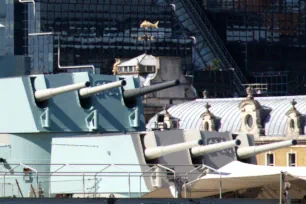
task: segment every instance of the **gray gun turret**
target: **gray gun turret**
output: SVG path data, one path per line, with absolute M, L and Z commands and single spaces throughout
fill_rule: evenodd
M 140 96 L 141 96 L 154 92 L 169 88 L 174 86 L 178 86 L 180 83 L 180 81 L 178 80 L 174 80 L 166 82 L 165 82 L 158 84 L 157 84 L 150 86 L 145 87 L 137 88 L 130 90 L 124 90 L 123 92 L 123 96 L 125 100 L 125 102 L 128 107 L 133 105 L 135 103 L 135 99 Z
M 226 142 L 222 142 L 214 144 L 206 145 L 204 146 L 194 147 L 191 149 L 191 153 L 193 157 L 200 156 L 202 156 L 206 154 L 219 151 L 224 149 L 231 148 L 238 146 L 242 143 L 241 142 L 238 138 L 237 140 L 228 141 Z
M 94 94 L 111 89 L 124 86 L 126 85 L 126 81 L 124 80 L 120 80 L 122 81 L 117 81 L 101 85 L 93 87 L 83 88 L 79 91 L 79 94 L 81 98 L 86 98 L 92 96 Z
M 298 144 L 296 140 L 286 140 L 288 141 L 274 142 L 276 143 L 262 145 L 256 146 L 242 147 L 238 148 L 236 152 L 239 159 L 246 159 L 261 153 L 281 148 L 290 146 Z
M 196 146 L 201 145 L 203 144 L 202 140 L 195 140 L 193 141 L 185 142 L 171 145 L 155 147 L 147 148 L 145 150 L 145 158 L 149 160 L 164 156 L 168 154 L 180 151 L 189 149 Z
M 42 90 L 39 90 L 35 91 L 35 99 L 39 102 L 45 101 L 57 95 L 72 91 L 78 90 L 83 88 L 88 87 L 90 86 L 90 82 L 87 81 L 85 82 L 74 84 L 64 86 L 55 88 L 51 88 Z

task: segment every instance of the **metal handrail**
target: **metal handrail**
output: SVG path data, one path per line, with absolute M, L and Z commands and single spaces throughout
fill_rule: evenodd
M 27 165 L 25 165 L 21 163 L 19 164 L 13 168 L 12 168 L 6 172 L 4 173 L 3 178 L 3 196 L 5 197 L 6 192 L 5 191 L 5 178 L 7 173 L 12 172 L 12 171 L 20 166 L 24 166 L 23 167 L 31 169 L 31 170 L 36 172 L 37 181 L 36 179 L 37 187 L 37 192 L 39 191 L 39 187 L 38 176 L 38 171 L 34 168 L 31 167 Z
M 219 198 L 222 199 L 222 173 L 215 169 L 204 164 L 203 163 L 201 167 L 204 167 L 213 171 L 214 172 L 218 173 L 220 176 L 219 191 Z M 186 187 L 188 184 L 189 186 L 191 182 L 190 182 L 186 184 L 185 183 L 185 189 L 188 187 Z M 199 177 L 198 179 L 200 179 Z
M 143 174 L 148 173 L 149 173 L 149 172 L 150 170 L 155 169 L 158 167 L 162 168 L 163 169 L 168 170 L 174 173 L 174 179 L 176 178 L 176 174 L 175 171 L 160 164 L 156 164 L 158 165 L 155 165 L 144 172 L 140 175 L 140 187 L 139 196 L 140 198 L 142 193 L 141 186 L 141 176 L 142 178 Z M 175 189 L 175 195 L 176 193 L 176 187 Z M 154 173 L 155 172 L 150 172 L 150 173 Z
M 184 179 L 185 193 L 185 198 L 187 198 L 187 192 L 186 181 L 188 177 L 189 174 L 201 168 L 203 168 L 203 165 L 201 165 L 197 167 L 186 173 L 184 177 L 186 179 Z
M 125 169 L 118 166 L 114 164 L 111 164 L 109 165 L 98 172 L 94 175 L 94 182 L 95 180 L 96 182 L 96 177 L 97 175 L 110 167 L 115 167 L 124 171 L 127 173 L 128 173 L 128 179 L 129 193 L 129 197 L 131 197 L 130 181 L 130 172 Z M 94 197 L 96 197 L 97 187 L 97 183 L 95 182 L 95 190 Z M 117 173 L 122 173 L 120 172 L 119 172 Z
M 194 1 L 180 1 L 184 6 L 186 10 L 190 14 L 189 16 L 194 19 L 193 20 L 194 23 L 199 25 L 198 28 L 202 34 L 204 38 L 205 37 L 211 39 L 207 39 L 207 43 L 211 45 L 209 47 L 214 48 L 216 44 L 217 49 L 211 49 L 213 53 L 214 51 L 215 56 L 220 56 L 218 57 L 224 56 L 222 61 L 221 62 L 222 64 L 224 59 L 228 66 L 227 68 L 225 64 L 222 65 L 227 69 L 229 69 L 233 67 L 235 68 L 234 75 L 235 79 L 233 83 L 241 94 L 245 90 L 243 90 L 241 85 L 242 83 L 246 83 L 247 81 L 243 74 L 236 63 L 231 56 L 229 52 L 222 42 L 220 38 L 207 17 L 201 10 L 199 7 L 198 3 Z M 192 15 L 197 15 L 197 19 L 201 19 L 204 21 L 198 20 L 193 18 L 194 16 Z M 195 11 L 188 11 L 188 6 L 185 5 L 189 5 L 189 8 L 193 9 Z M 206 31 L 202 29 L 206 28 Z M 213 41 L 215 45 L 212 44 Z
M 32 167 L 29 167 L 29 165 L 19 164 L 8 171 L 4 172 L 0 172 L 0 176 L 3 174 L 4 178 L 3 182 L 5 183 L 5 176 L 10 172 L 21 166 L 29 168 L 36 172 L 37 184 L 39 183 L 39 176 L 46 177 L 50 176 L 55 177 L 77 177 L 82 176 L 82 179 L 76 180 L 75 179 L 69 180 L 61 180 L 58 182 L 65 182 L 74 181 L 83 182 L 83 198 L 87 194 L 89 194 L 85 192 L 85 174 L 90 177 L 95 177 L 91 180 L 96 180 L 97 175 L 102 172 L 107 173 L 102 177 L 124 177 L 128 176 L 128 188 L 129 197 L 131 197 L 131 178 L 140 178 L 140 185 L 139 183 L 140 188 L 139 195 L 142 196 L 142 183 L 141 177 L 150 177 L 153 175 L 146 175 L 147 172 L 151 174 L 156 172 L 152 169 L 161 168 L 170 171 L 174 174 L 174 179 L 180 175 L 187 177 L 193 174 L 195 170 L 192 170 L 186 174 L 183 170 L 182 172 L 178 172 L 163 165 L 159 164 L 153 166 L 145 171 L 140 170 L 132 171 L 128 171 L 124 168 L 119 166 L 149 166 L 144 164 L 34 164 L 35 165 L 60 166 L 51 172 L 45 171 L 47 172 L 40 171 L 38 174 L 38 171 Z M 99 166 L 104 165 L 108 166 L 97 172 L 89 171 L 83 171 L 78 172 L 74 171 L 64 172 L 59 170 L 67 166 L 79 169 L 77 168 L 81 165 L 87 165 L 92 166 L 94 165 Z M 14 171 L 14 177 L 18 178 L 24 176 L 26 172 L 20 171 Z M 114 166 L 123 171 L 104 171 L 111 166 Z M 162 178 L 168 178 L 167 174 L 157 174 L 157 177 Z M 220 174 L 220 195 L 222 192 L 222 177 Z M 218 171 L 210 167 L 201 164 L 200 167 L 204 166 L 218 173 Z M 195 166 L 193 165 L 168 165 L 172 167 L 175 166 Z M 96 197 L 98 191 L 96 187 L 96 182 L 95 185 L 95 191 L 94 196 Z M 5 193 L 6 186 L 4 184 L 3 189 L 3 195 L 7 195 Z M 177 188 L 175 188 L 174 195 L 177 196 Z M 50 178 L 49 181 L 43 181 L 40 183 L 51 182 Z M 189 184 L 189 183 L 184 182 L 186 188 Z M 49 188 L 50 194 L 49 192 L 49 197 L 51 197 L 51 189 Z M 125 176 L 120 174 L 125 173 Z M 199 173 L 194 174 L 199 176 Z M 77 191 L 80 193 L 82 191 Z M 76 167 L 72 166 L 76 165 Z M 186 191 L 185 196 L 186 198 Z
M 39 184 L 38 177 L 39 179 L 38 172 L 35 168 L 34 168 L 24 164 L 20 163 L 20 166 L 24 166 L 23 167 L 31 169 L 31 170 L 36 172 L 36 183 L 37 187 L 36 185 L 37 191 L 38 193 L 39 191 Z

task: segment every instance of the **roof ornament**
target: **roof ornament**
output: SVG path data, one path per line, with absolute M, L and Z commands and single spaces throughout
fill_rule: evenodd
M 203 92 L 203 97 L 204 99 L 208 98 L 208 96 L 209 92 L 205 89 Z
M 121 62 L 119 58 L 115 58 L 115 64 L 114 62 L 112 73 L 113 71 L 113 75 L 116 75 L 117 74 L 119 70 L 118 71 L 118 66 Z
M 165 104 L 164 108 L 164 112 L 166 112 L 163 114 L 170 116 L 170 112 L 169 114 L 168 109 L 169 108 L 168 104 Z
M 294 110 L 296 110 L 295 104 L 296 106 L 297 102 L 294 100 L 296 99 L 294 99 L 290 102 L 292 106 L 293 111 Z
M 206 112 L 210 112 L 209 108 L 212 106 L 207 102 L 204 107 L 206 108 Z
M 253 95 L 254 92 L 253 87 L 252 89 L 249 85 L 246 89 L 247 97 L 249 99 L 253 99 L 254 98 Z

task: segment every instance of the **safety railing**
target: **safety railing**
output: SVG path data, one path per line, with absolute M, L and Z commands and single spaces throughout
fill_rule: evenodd
M 93 197 L 104 196 L 108 197 L 109 194 L 118 194 L 123 197 L 141 197 L 146 193 L 151 192 L 154 188 L 152 182 L 152 173 L 156 177 L 166 180 L 170 186 L 170 181 L 168 173 L 172 173 L 174 184 L 176 178 L 187 178 L 191 175 L 195 175 L 195 178 L 205 174 L 198 167 L 196 172 L 193 165 L 162 165 L 158 164 L 154 165 L 126 164 L 25 164 L 9 164 L 12 168 L 7 171 L 0 171 L 0 184 L 2 187 L 2 197 L 8 197 L 12 196 L 21 197 L 53 197 L 56 195 L 76 195 L 80 197 Z M 112 191 L 108 192 L 105 187 L 111 185 L 112 181 L 122 191 Z M 191 170 L 188 173 L 175 171 L 177 167 L 187 167 Z M 174 197 L 177 197 L 178 193 L 182 193 L 175 188 Z M 166 172 L 156 172 L 157 167 Z M 29 179 L 25 182 L 25 175 Z M 137 193 L 137 186 L 140 188 Z M 98 182 L 102 180 L 102 185 Z M 106 180 L 104 184 L 102 179 Z M 63 190 L 57 190 L 58 187 Z M 46 171 L 49 167 L 50 171 Z M 27 172 L 23 171 L 27 168 Z M 98 189 L 102 186 L 102 190 Z M 116 180 L 121 182 L 116 183 Z M 186 196 L 186 188 L 185 193 Z
M 197 170 L 202 169 L 203 169 L 203 173 L 205 172 L 205 176 L 206 175 L 208 172 L 204 171 L 207 170 L 205 169 L 211 170 L 216 173 L 219 174 L 220 178 L 219 189 L 219 198 L 222 199 L 222 176 L 221 172 L 220 172 L 217 170 L 213 168 L 203 164 L 201 165 L 197 167 L 196 167 L 187 173 L 185 175 L 185 181 L 187 180 L 188 176 L 189 175 Z M 187 198 L 187 186 L 190 184 L 188 183 L 184 183 L 185 189 L 184 194 L 185 192 L 185 198 Z M 204 176 L 203 174 L 201 174 L 200 174 L 198 178 L 198 179 L 203 176 Z
M 152 175 L 166 181 L 169 184 L 160 188 L 170 188 L 172 182 L 176 183 L 176 178 L 183 178 L 184 182 L 180 192 L 175 188 L 174 194 L 168 196 L 177 198 L 179 194 L 184 198 L 188 198 L 187 191 L 193 192 L 188 187 L 194 182 L 208 175 L 217 174 L 219 175 L 219 198 L 222 199 L 222 180 L 224 179 L 221 172 L 213 168 L 203 164 L 193 165 L 164 165 L 158 164 L 154 165 L 128 164 L 23 164 L 6 164 L 12 168 L 7 171 L 0 171 L 0 186 L 2 186 L 2 193 L 1 197 L 32 197 L 36 198 L 43 197 L 54 197 L 56 194 L 61 196 L 68 195 L 75 195 L 73 197 L 107 197 L 113 193 L 118 197 L 124 197 L 129 198 L 142 197 L 147 193 L 153 192 L 155 189 L 152 182 Z M 286 178 L 287 172 L 280 172 L 280 203 L 287 197 L 282 192 L 286 192 Z M 107 191 L 112 184 L 121 189 L 121 191 Z M 33 172 L 32 179 L 25 181 L 25 176 L 29 176 L 29 171 Z M 57 184 L 55 188 L 60 187 L 64 189 L 60 190 L 54 189 L 53 184 Z M 46 167 L 53 169 L 50 171 L 42 171 Z M 179 167 L 183 167 L 184 172 L 177 171 L 174 169 L 183 169 Z M 102 180 L 102 185 L 96 180 Z M 159 168 L 164 171 L 155 171 Z M 116 184 L 117 178 L 121 181 Z M 28 172 L 20 171 L 22 168 Z M 101 185 L 104 189 L 100 190 Z M 172 173 L 170 177 L 168 173 Z M 101 179 L 107 179 L 104 181 Z

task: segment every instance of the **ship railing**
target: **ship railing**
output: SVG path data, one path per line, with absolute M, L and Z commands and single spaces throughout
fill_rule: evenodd
M 187 188 L 189 184 L 190 186 L 190 182 L 188 183 L 185 182 L 188 180 L 189 175 L 197 170 L 203 169 L 201 170 L 203 170 L 202 175 L 201 173 L 198 177 L 198 179 L 203 176 L 207 174 L 208 172 L 207 173 L 206 168 L 207 170 L 211 170 L 216 173 L 219 174 L 220 178 L 219 183 L 219 198 L 222 199 L 222 173 L 219 171 L 215 169 L 204 164 L 203 164 L 196 167 L 185 174 L 184 185 L 185 188 L 184 189 L 185 198 L 187 198 Z
M 114 193 L 115 192 L 98 191 L 99 179 L 106 178 L 115 179 L 119 177 L 127 178 L 127 186 L 121 181 L 124 185 L 123 189 L 128 190 L 121 194 L 126 197 L 141 197 L 145 194 L 142 187 L 142 182 L 146 182 L 143 178 L 152 178 L 152 173 L 157 178 L 162 178 L 169 179 L 168 173 L 159 173 L 155 171 L 158 168 L 171 172 L 175 179 L 178 178 L 185 178 L 184 182 L 185 190 L 185 197 L 187 197 L 187 186 L 190 184 L 186 182 L 188 177 L 194 175 L 194 178 L 199 178 L 206 175 L 208 169 L 220 174 L 220 197 L 221 199 L 222 187 L 221 174 L 216 170 L 203 164 L 193 165 L 167 165 L 153 164 L 149 165 L 135 164 L 4 164 L 13 168 L 7 171 L 0 171 L 0 178 L 4 178 L 0 182 L 0 186 L 2 186 L 3 197 L 8 197 L 6 190 L 11 188 L 11 194 L 15 194 L 16 190 L 19 197 L 24 197 L 30 193 L 32 197 L 42 197 L 44 189 L 49 191 L 44 195 L 51 197 L 51 184 L 56 182 L 67 185 L 73 185 L 73 182 L 77 182 L 76 189 L 73 193 L 69 191 L 61 193 L 62 195 L 73 194 L 83 196 L 84 198 L 88 196 L 93 197 Z M 190 172 L 179 172 L 172 169 L 177 167 L 190 167 Z M 25 176 L 29 176 L 29 171 L 31 171 L 32 182 L 25 183 Z M 25 193 L 23 188 L 18 185 L 26 185 L 31 188 Z M 46 169 L 54 169 L 50 171 L 37 171 L 43 167 Z M 137 183 L 139 179 L 139 191 L 137 194 Z M 36 184 L 36 189 L 33 188 L 32 183 Z M 91 167 L 92 171 L 88 170 L 88 167 Z M 49 187 L 45 189 L 41 188 L 45 186 Z M 175 189 L 175 196 L 177 193 L 177 189 Z M 133 184 L 133 188 L 131 185 L 131 180 Z M 20 168 L 24 168 L 22 172 Z M 87 169 L 83 170 L 85 166 Z M 27 172 L 24 171 L 26 167 Z M 56 178 L 53 180 L 50 178 Z M 70 169 L 65 169 L 65 167 Z

